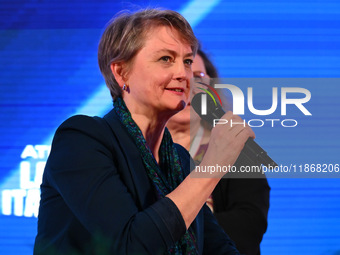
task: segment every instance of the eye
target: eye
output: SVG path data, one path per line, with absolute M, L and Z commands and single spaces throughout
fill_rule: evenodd
M 184 60 L 184 63 L 189 66 L 191 66 L 193 62 L 193 60 L 191 59 L 188 59 Z
M 166 62 L 171 62 L 172 60 L 173 59 L 169 56 L 162 56 L 160 59 L 161 61 Z

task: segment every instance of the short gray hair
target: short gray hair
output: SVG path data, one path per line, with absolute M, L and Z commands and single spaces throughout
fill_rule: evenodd
M 165 26 L 173 28 L 177 30 L 184 41 L 189 44 L 190 44 L 194 55 L 196 53 L 198 46 L 198 41 L 196 38 L 190 25 L 184 17 L 176 11 L 155 9 L 146 9 L 134 13 L 124 12 L 119 13 L 117 16 L 110 20 L 100 40 L 98 50 L 98 61 L 100 70 L 110 91 L 113 100 L 121 95 L 122 91 L 114 77 L 110 68 L 111 63 L 115 63 L 124 62 L 127 66 L 127 70 L 131 65 L 134 58 L 144 45 L 147 33 L 153 28 L 161 26 Z

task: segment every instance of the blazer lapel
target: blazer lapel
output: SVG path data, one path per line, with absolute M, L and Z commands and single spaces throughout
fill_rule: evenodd
M 115 138 L 116 144 L 112 145 L 117 148 L 116 149 L 122 153 L 119 160 L 120 170 L 121 174 L 125 176 L 124 181 L 128 189 L 131 193 L 140 208 L 143 209 L 147 207 L 151 204 L 155 202 L 157 198 L 154 191 L 154 187 L 151 182 L 146 173 L 146 169 L 145 167 L 139 151 L 134 142 L 119 119 L 114 110 L 111 110 L 104 118 L 109 125 L 113 134 Z

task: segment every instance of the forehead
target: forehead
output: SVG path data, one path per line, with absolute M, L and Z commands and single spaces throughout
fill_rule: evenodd
M 187 42 L 183 37 L 177 30 L 170 27 L 164 26 L 158 26 L 148 31 L 145 41 L 144 46 L 145 47 L 150 48 L 155 50 L 156 51 L 164 48 L 178 51 L 179 50 L 185 51 L 185 53 L 191 53 L 192 51 L 190 43 Z

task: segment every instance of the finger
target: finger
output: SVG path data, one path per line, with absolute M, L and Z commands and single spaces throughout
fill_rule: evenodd
M 230 130 L 235 136 L 244 129 L 247 128 L 247 125 L 245 121 L 237 115 L 233 115 L 232 119 L 230 121 L 230 125 L 231 129 Z
M 238 133 L 236 137 L 239 139 L 246 141 L 250 137 L 254 139 L 255 137 L 255 135 L 251 128 L 245 127 L 247 128 L 245 128 Z
M 223 132 L 228 131 L 231 129 L 231 125 L 230 124 L 233 117 L 233 113 L 230 111 L 229 111 L 223 115 L 218 121 L 214 123 L 214 129 L 223 129 Z
M 246 126 L 244 126 L 241 124 L 233 124 L 230 129 L 229 131 L 231 135 L 233 135 L 235 138 L 241 131 L 242 133 L 242 130 L 246 129 Z
M 233 112 L 231 111 L 229 111 L 225 113 L 221 118 L 222 119 L 224 119 L 228 121 L 228 123 L 229 123 L 231 119 L 235 116 L 237 115 L 233 115 Z

